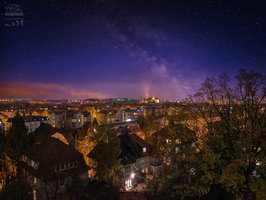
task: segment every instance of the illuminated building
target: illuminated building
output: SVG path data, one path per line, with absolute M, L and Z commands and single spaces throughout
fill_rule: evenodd
M 146 98 L 143 98 L 142 102 L 145 103 L 159 103 L 159 98 L 155 98 L 153 94 L 153 96 L 154 97 L 150 98 L 148 96 L 148 93 Z
M 29 127 L 28 128 L 28 133 L 33 132 L 39 127 L 41 123 L 45 123 L 48 124 L 50 123 L 48 117 L 38 116 L 23 116 L 23 118 L 25 122 L 25 126 Z M 6 123 L 6 125 L 7 129 L 11 127 L 12 126 L 12 122 L 13 118 L 9 118 Z

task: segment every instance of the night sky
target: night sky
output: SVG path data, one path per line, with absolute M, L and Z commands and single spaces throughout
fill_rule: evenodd
M 131 0 L 109 0 L 37 1 L 14 1 L 2 2 L 2 10 L 1 45 L 0 98 L 64 99 L 111 98 L 115 97 L 141 99 L 147 95 L 154 95 L 162 100 L 181 100 L 198 89 L 206 77 L 217 76 L 227 71 L 232 78 L 237 74 L 239 69 L 244 68 L 248 71 L 253 71 L 265 74 L 266 70 L 266 2 L 262 0 L 230 1 L 218 0 L 214 1 L 188 0 L 159 1 Z M 4 7 L 11 3 L 19 5 L 23 12 L 23 24 L 16 26 L 7 26 Z

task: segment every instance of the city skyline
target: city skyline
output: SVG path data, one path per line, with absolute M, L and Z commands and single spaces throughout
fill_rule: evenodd
M 19 2 L 22 23 L 15 26 L 2 24 L 1 51 L 0 98 L 14 98 L 19 97 L 37 99 L 76 99 L 99 98 L 117 98 L 122 97 L 142 100 L 148 93 L 151 98 L 153 94 L 161 100 L 181 100 L 186 98 L 187 94 L 195 93 L 205 78 L 220 75 L 225 72 L 229 73 L 233 80 L 239 69 L 244 68 L 248 71 L 254 71 L 265 75 L 266 69 L 266 17 L 264 13 L 265 5 L 262 1 L 252 2 L 227 2 L 222 0 L 212 1 L 139 1 L 97 0 L 88 2 L 78 1 L 51 1 L 43 2 L 23 0 Z M 2 10 L 1 14 L 5 21 L 9 16 L 5 16 L 6 10 Z M 5 2 L 4 7 L 8 6 L 13 2 Z

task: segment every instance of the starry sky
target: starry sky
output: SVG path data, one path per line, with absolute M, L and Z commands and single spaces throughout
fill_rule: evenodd
M 0 50 L 1 54 L 0 89 L 0 98 L 65 99 L 110 98 L 126 98 L 141 99 L 147 95 L 154 95 L 162 100 L 180 100 L 185 99 L 187 95 L 195 93 L 205 78 L 219 75 L 225 72 L 229 73 L 232 80 L 240 68 L 265 74 L 266 70 L 266 2 L 262 0 L 230 1 L 220 0 L 113 0 L 72 0 L 48 0 L 42 1 L 26 0 L 2 2 L 3 7 L 1 12 L 2 20 Z M 11 3 L 18 4 L 23 12 L 23 24 L 16 26 L 7 26 L 4 7 Z

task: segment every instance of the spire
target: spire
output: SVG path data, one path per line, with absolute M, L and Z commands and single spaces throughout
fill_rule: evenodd
M 154 94 L 153 95 L 152 99 L 154 100 L 155 99 Z

